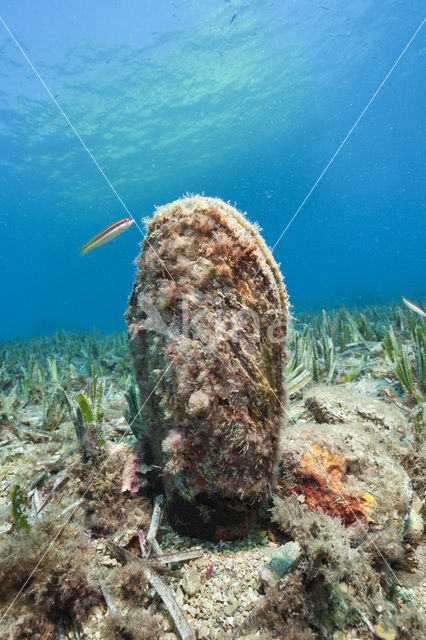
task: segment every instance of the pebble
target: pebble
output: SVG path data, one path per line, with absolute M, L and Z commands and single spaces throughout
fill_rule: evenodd
M 272 558 L 268 565 L 261 570 L 260 575 L 262 581 L 265 586 L 272 587 L 282 578 L 287 574 L 300 557 L 301 553 L 300 543 L 291 541 L 280 547 Z
M 383 640 L 395 640 L 396 636 L 396 632 L 393 628 L 387 629 L 385 631 L 385 629 L 382 624 L 379 623 L 376 627 L 375 630 L 375 634 L 380 638 Z
M 184 592 L 188 595 L 192 596 L 196 594 L 199 590 L 201 586 L 200 576 L 196 570 L 190 569 L 185 575 L 182 581 L 182 588 Z
M 194 564 L 198 569 L 207 568 L 211 564 L 208 558 L 200 557 L 195 560 Z
M 406 533 L 406 538 L 411 542 L 417 543 L 421 541 L 423 534 L 423 521 L 422 516 L 418 513 L 412 508 L 409 514 L 408 525 Z
M 201 640 L 209 638 L 210 633 L 209 628 L 207 624 L 203 622 L 200 627 L 197 631 L 197 640 Z
M 178 605 L 181 606 L 184 604 L 184 594 L 181 586 L 177 586 L 179 587 L 177 588 L 175 598 Z
M 375 345 L 370 348 L 371 353 L 372 353 L 375 355 L 380 355 L 384 354 L 384 350 L 383 346 L 381 342 L 377 342 Z
M 117 566 L 119 563 L 116 558 L 112 558 L 108 556 L 106 556 L 101 560 L 101 564 L 105 566 Z
M 236 609 L 236 607 L 231 604 L 229 604 L 224 607 L 223 612 L 226 616 L 232 616 L 234 613 Z

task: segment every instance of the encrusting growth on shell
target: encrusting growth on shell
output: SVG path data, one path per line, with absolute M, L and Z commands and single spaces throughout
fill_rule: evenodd
M 138 270 L 126 317 L 130 351 L 155 465 L 160 467 L 171 521 L 176 528 L 184 532 L 209 538 L 233 538 L 246 533 L 270 489 L 277 463 L 278 438 L 285 398 L 283 379 L 286 354 L 284 343 L 287 329 L 288 299 L 279 269 L 258 230 L 236 209 L 218 199 L 195 196 L 176 201 L 158 209 L 149 224 L 138 263 Z
M 347 530 L 347 536 L 358 544 L 364 539 L 367 530 L 372 538 L 387 529 L 397 545 L 402 538 L 411 504 L 412 490 L 410 479 L 402 467 L 397 463 L 371 434 L 354 423 L 343 425 L 320 425 L 312 422 L 287 428 L 282 436 L 279 471 L 276 484 L 276 500 L 301 506 L 302 511 L 321 512 L 339 521 Z M 275 516 L 280 512 L 281 506 L 275 506 L 273 510 Z

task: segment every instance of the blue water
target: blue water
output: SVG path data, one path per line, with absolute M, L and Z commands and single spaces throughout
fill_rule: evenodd
M 261 225 L 268 244 L 273 246 L 424 19 L 424 3 L 416 0 L 152 0 L 30 1 L 1 3 L 1 16 L 137 221 L 152 214 L 153 208 L 191 191 L 230 200 Z M 80 258 L 76 249 L 107 225 L 127 214 L 6 30 L 0 22 L 0 231 L 1 287 L 0 339 L 51 333 L 59 329 L 111 331 L 124 328 L 123 316 L 135 273 L 134 261 L 142 235 L 135 226 L 112 242 Z M 413 300 L 425 295 L 424 115 L 426 111 L 424 87 L 426 40 L 426 23 L 416 36 L 273 252 L 281 265 L 295 313 L 323 307 L 388 302 L 404 296 Z

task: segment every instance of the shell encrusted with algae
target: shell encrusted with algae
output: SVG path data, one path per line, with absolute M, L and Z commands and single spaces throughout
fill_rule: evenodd
M 144 425 L 149 438 L 154 468 L 158 469 L 165 490 L 171 524 L 180 532 L 212 539 L 231 539 L 245 534 L 270 490 L 276 470 L 279 432 L 282 424 L 285 395 L 283 379 L 286 354 L 284 341 L 287 329 L 288 299 L 280 271 L 258 230 L 238 210 L 219 199 L 195 196 L 181 199 L 158 208 L 148 224 L 126 317 L 130 350 L 135 376 L 140 392 Z

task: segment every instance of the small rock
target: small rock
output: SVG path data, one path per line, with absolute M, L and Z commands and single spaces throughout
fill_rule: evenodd
M 119 564 L 116 558 L 112 558 L 107 556 L 101 560 L 101 564 L 104 566 L 116 566 Z
M 0 535 L 6 533 L 8 533 L 12 528 L 12 523 L 6 523 L 0 526 Z
M 179 638 L 175 633 L 171 632 L 167 633 L 166 633 L 160 636 L 159 640 L 179 640 Z
M 200 578 L 198 574 L 195 570 L 189 570 L 185 575 L 182 581 L 182 588 L 187 595 L 195 595 L 199 591 L 201 584 Z
M 375 355 L 379 355 L 384 354 L 384 348 L 382 343 L 380 341 L 370 348 L 371 353 L 372 353 Z
M 422 538 L 423 532 L 423 521 L 422 516 L 418 513 L 412 508 L 410 511 L 408 521 L 408 526 L 406 532 L 406 538 L 411 542 L 420 542 Z
M 197 568 L 201 569 L 205 567 L 207 567 L 211 564 L 208 558 L 200 557 L 195 560 L 194 564 Z
M 205 639 L 209 637 L 209 626 L 205 623 L 203 622 L 200 627 L 197 631 L 197 640 L 201 640 Z
M 268 565 L 261 570 L 260 575 L 262 581 L 265 586 L 274 586 L 281 578 L 285 576 L 300 556 L 301 552 L 300 546 L 298 542 L 289 542 L 279 548 Z
M 395 640 L 396 636 L 396 632 L 393 628 L 386 630 L 384 629 L 383 625 L 379 623 L 376 627 L 375 630 L 375 634 L 380 638 L 383 640 Z
M 421 586 L 422 582 L 422 576 L 419 572 L 411 573 L 407 571 L 399 570 L 394 572 L 399 583 L 403 586 L 409 589 L 413 589 Z
M 184 594 L 181 586 L 179 586 L 176 591 L 176 593 L 175 598 L 178 605 L 181 606 L 184 604 Z
M 229 604 L 224 607 L 223 612 L 226 616 L 233 616 L 234 613 L 236 609 L 236 607 L 231 604 Z
M 261 573 L 262 572 L 258 573 L 253 582 L 253 589 L 256 589 L 254 590 L 259 591 L 263 585 L 262 579 L 261 577 Z
M 418 513 L 422 510 L 423 504 L 423 503 L 420 499 L 417 494 L 413 492 L 412 505 L 413 510 Z
M 163 614 L 161 622 L 162 628 L 164 632 L 172 632 L 174 624 L 173 625 L 169 614 L 168 611 L 164 605 L 160 607 L 159 611 Z
M 263 555 L 265 559 L 269 560 L 273 558 L 273 557 L 276 553 L 279 547 L 267 547 L 263 549 Z

